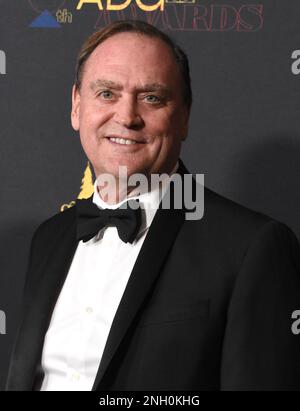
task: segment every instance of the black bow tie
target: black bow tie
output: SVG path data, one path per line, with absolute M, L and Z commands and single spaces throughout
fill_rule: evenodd
M 133 243 L 140 228 L 141 224 L 141 211 L 138 200 L 131 199 L 116 209 L 100 209 L 89 199 L 87 200 L 78 200 L 76 204 L 77 222 L 77 240 L 83 240 L 83 242 L 89 241 L 91 239 L 104 227 L 108 225 L 116 226 L 120 239 L 126 243 L 128 242 Z

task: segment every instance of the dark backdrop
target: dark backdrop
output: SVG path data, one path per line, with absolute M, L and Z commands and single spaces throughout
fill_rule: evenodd
M 300 193 L 298 181 L 300 173 L 300 125 L 299 116 L 300 94 L 300 64 L 297 60 L 300 47 L 300 0 L 217 0 L 166 1 L 165 11 L 145 12 L 137 8 L 135 0 L 121 13 L 105 11 L 106 0 L 101 1 L 105 10 L 100 11 L 97 4 L 84 4 L 80 10 L 75 9 L 80 0 L 0 0 L 0 93 L 0 182 L 0 309 L 6 313 L 6 335 L 0 335 L 0 389 L 3 389 L 7 371 L 8 359 L 20 314 L 20 302 L 31 237 L 38 224 L 78 196 L 87 161 L 81 149 L 78 136 L 72 129 L 70 123 L 70 101 L 76 55 L 83 40 L 96 29 L 104 26 L 111 21 L 125 17 L 145 19 L 170 34 L 186 51 L 190 58 L 194 97 L 189 136 L 184 145 L 182 157 L 190 171 L 205 174 L 206 185 L 218 192 L 242 204 L 270 215 L 288 224 L 300 238 Z M 144 4 L 153 5 L 158 0 L 144 0 Z M 114 5 L 125 2 L 115 0 Z

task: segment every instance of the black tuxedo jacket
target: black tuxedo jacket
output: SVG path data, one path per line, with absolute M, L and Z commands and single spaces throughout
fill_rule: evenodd
M 184 209 L 158 210 L 141 249 L 115 316 L 92 390 L 300 390 L 300 337 L 292 334 L 292 312 L 300 308 L 300 248 L 295 236 L 286 226 L 236 204 L 205 188 L 205 213 L 201 221 L 186 220 Z M 50 218 L 40 226 L 33 237 L 24 293 L 23 317 L 12 354 L 6 390 L 33 390 L 40 386 L 43 375 L 40 363 L 44 339 L 55 304 L 69 269 L 77 244 L 76 237 L 75 207 Z M 189 173 L 180 160 L 179 174 Z

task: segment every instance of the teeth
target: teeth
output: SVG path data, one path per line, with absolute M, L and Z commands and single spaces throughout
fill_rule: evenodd
M 136 142 L 131 140 L 120 138 L 108 138 L 112 141 L 119 144 L 125 144 L 129 145 L 132 144 L 136 144 Z

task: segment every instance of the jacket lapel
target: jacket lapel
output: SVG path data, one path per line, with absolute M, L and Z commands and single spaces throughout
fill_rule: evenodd
M 75 236 L 75 229 L 74 218 L 71 223 L 64 227 L 60 234 L 56 238 L 49 234 L 50 241 L 47 256 L 44 249 L 40 249 L 43 259 L 33 271 L 29 271 L 29 275 L 28 279 L 30 283 L 29 292 L 25 297 L 23 309 L 24 313 L 22 324 L 20 328 L 17 346 L 14 349 L 13 359 L 10 368 L 7 386 L 8 390 L 33 390 L 35 378 L 38 380 L 42 377 L 41 373 L 36 371 L 39 369 L 45 334 L 49 325 L 54 307 L 66 277 L 67 273 L 78 243 Z
M 178 209 L 172 208 L 169 210 L 159 208 L 156 213 L 135 264 L 113 321 L 92 390 L 101 390 L 106 389 L 104 378 L 105 373 L 116 352 L 143 303 L 159 275 L 163 264 L 170 250 L 178 232 L 185 219 L 184 209 Z M 180 174 L 188 173 L 181 161 L 178 172 Z

